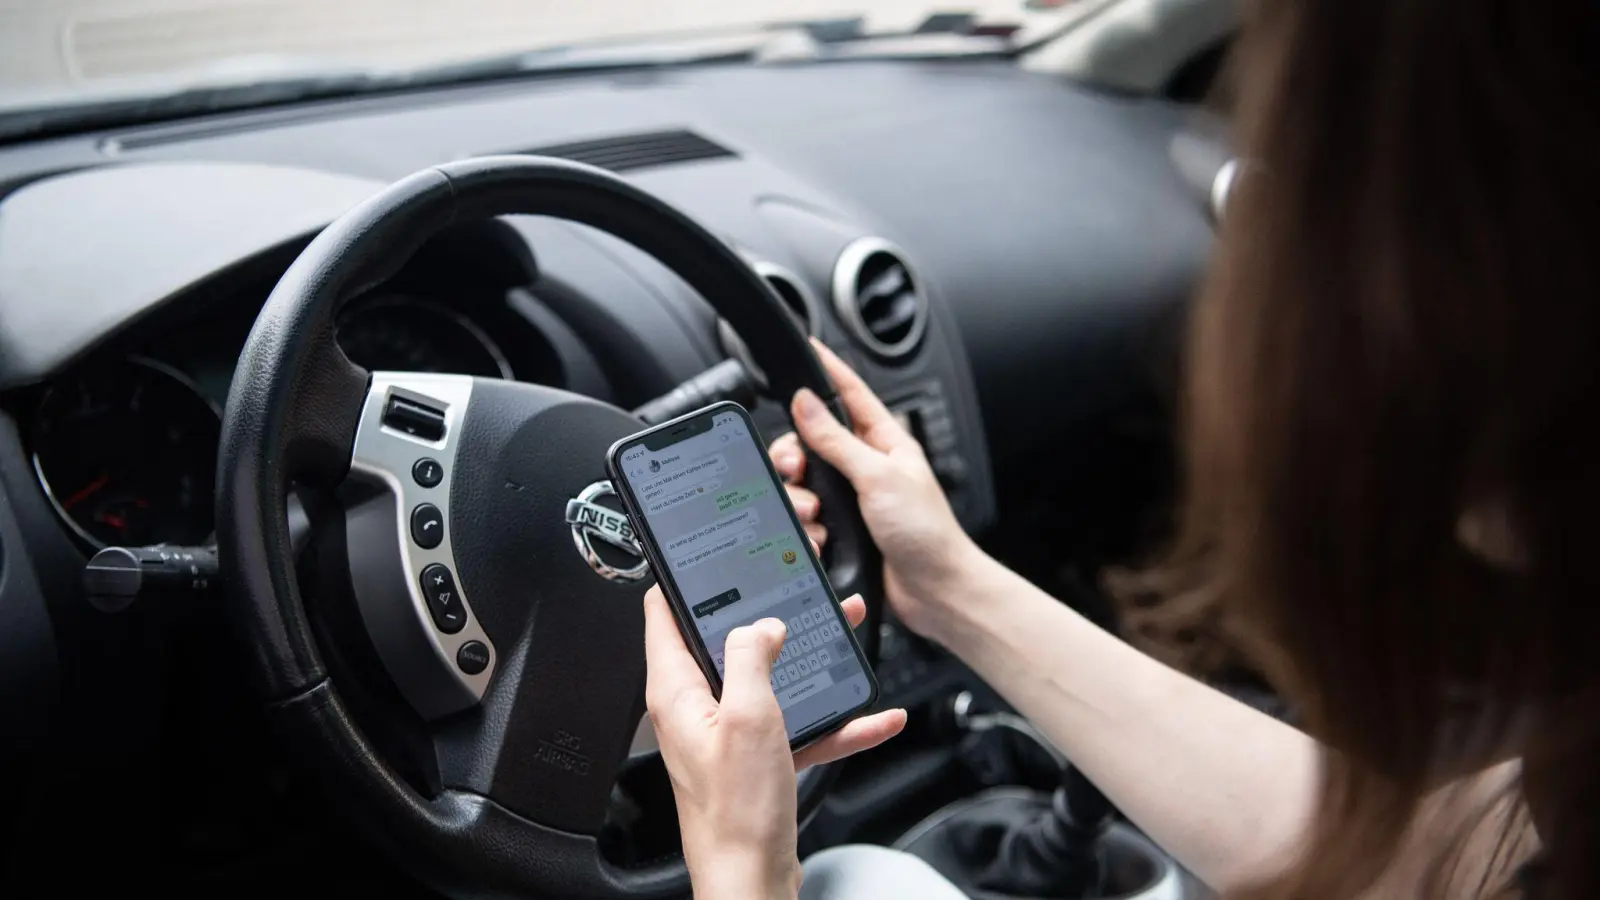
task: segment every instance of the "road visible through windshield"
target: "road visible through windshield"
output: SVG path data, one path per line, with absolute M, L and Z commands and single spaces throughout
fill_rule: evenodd
M 19 96 L 56 97 L 157 85 L 174 74 L 211 75 L 228 80 L 303 71 L 325 61 L 329 70 L 361 66 L 410 68 L 564 42 L 755 24 L 774 21 L 865 16 L 870 29 L 901 29 L 915 25 L 933 11 L 964 9 L 977 13 L 981 21 L 1017 22 L 1032 15 L 1021 0 L 985 0 L 948 4 L 917 0 L 680 0 L 241 0 L 8 0 L 0 3 L 0 91 L 13 105 Z

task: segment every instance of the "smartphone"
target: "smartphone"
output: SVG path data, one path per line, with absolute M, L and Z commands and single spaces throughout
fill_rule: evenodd
M 722 687 L 725 639 L 730 630 L 771 616 L 787 624 L 786 641 L 770 676 L 792 746 L 797 749 L 833 731 L 877 703 L 879 687 L 746 410 L 732 402 L 722 402 L 628 437 L 613 445 L 607 455 L 608 470 L 685 639 L 718 697 Z

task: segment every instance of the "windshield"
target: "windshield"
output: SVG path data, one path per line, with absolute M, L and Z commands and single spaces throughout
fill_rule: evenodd
M 806 37 L 828 42 L 831 35 L 924 35 L 935 32 L 1011 37 L 1031 19 L 1059 14 L 1056 8 L 1093 5 L 1087 0 L 980 0 L 952 8 L 918 0 L 857 0 L 856 4 L 815 0 L 337 0 L 11 0 L 0 15 L 0 112 L 57 107 L 113 99 L 125 102 L 220 85 L 235 88 L 312 79 L 387 79 L 391 82 L 453 65 L 608 43 L 649 40 L 657 54 L 667 41 L 706 41 L 705 54 L 716 55 L 750 48 L 726 44 L 735 38 L 799 27 Z M 965 22 L 952 29 L 950 13 Z

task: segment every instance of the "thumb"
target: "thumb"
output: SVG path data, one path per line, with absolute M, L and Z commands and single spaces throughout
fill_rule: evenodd
M 838 420 L 815 393 L 803 387 L 795 395 L 790 407 L 797 432 L 804 443 L 853 483 L 876 463 L 879 453 L 856 436 Z
M 769 705 L 774 712 L 777 708 L 776 700 L 769 682 L 771 668 L 781 649 L 787 629 L 779 619 L 768 618 L 731 631 L 725 640 L 724 659 L 724 681 L 721 699 L 722 707 L 750 711 L 760 710 Z

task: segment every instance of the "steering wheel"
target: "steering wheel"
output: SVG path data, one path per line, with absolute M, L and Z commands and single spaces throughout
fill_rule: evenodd
M 218 474 L 217 531 L 230 611 L 248 641 L 248 665 L 288 748 L 323 770 L 331 797 L 397 858 L 438 889 L 455 895 L 638 898 L 684 893 L 689 885 L 681 855 L 633 867 L 610 860 L 597 837 L 643 710 L 643 595 L 650 574 L 617 507 L 607 504 L 603 454 L 613 441 L 643 428 L 639 419 L 606 403 L 553 388 L 465 376 L 366 371 L 349 362 L 335 342 L 334 320 L 345 302 L 389 278 L 426 240 L 451 224 L 511 214 L 546 215 L 599 228 L 651 254 L 701 294 L 743 337 L 779 397 L 808 386 L 843 414 L 823 369 L 766 284 L 717 238 L 666 203 L 599 169 L 552 159 L 504 156 L 473 159 L 432 168 L 401 180 L 337 219 L 307 246 L 268 298 L 246 342 L 226 405 Z M 370 650 L 425 735 L 422 774 L 397 766 L 352 707 L 362 685 L 329 662 L 328 634 Z M 833 582 L 842 591 L 860 591 L 869 601 L 862 645 L 875 656 L 881 572 L 847 480 L 815 459 L 808 480 L 829 513 Z M 326 615 L 308 572 L 299 572 L 287 517 L 290 487 L 330 499 L 344 565 L 333 581 L 353 595 L 353 616 Z M 800 779 L 801 816 L 814 812 L 830 781 L 825 766 Z

